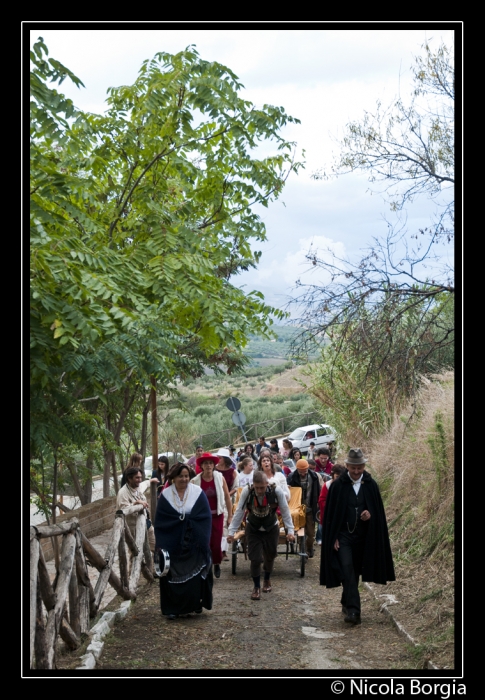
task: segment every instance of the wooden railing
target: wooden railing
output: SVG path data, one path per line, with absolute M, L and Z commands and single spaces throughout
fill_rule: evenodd
M 75 517 L 60 524 L 45 526 L 30 527 L 30 667 L 38 669 L 54 669 L 59 634 L 69 649 L 75 649 L 81 645 L 81 635 L 88 632 L 92 620 L 98 613 L 103 595 L 109 583 L 124 600 L 135 600 L 140 574 L 150 581 L 154 581 L 152 556 L 148 543 L 145 512 L 140 504 L 116 512 L 111 538 L 103 557 L 83 534 L 78 521 Z M 52 584 L 39 540 L 46 537 L 61 538 L 60 555 L 55 577 Z M 134 537 L 126 522 L 126 516 L 139 511 Z M 93 589 L 87 569 L 88 563 L 100 572 Z M 156 486 L 151 484 L 151 503 L 156 503 Z M 112 570 L 116 555 L 119 561 L 119 576 Z

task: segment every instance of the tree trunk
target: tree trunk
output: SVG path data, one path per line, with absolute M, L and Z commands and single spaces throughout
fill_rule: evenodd
M 150 406 L 150 398 L 148 398 L 147 402 L 142 414 L 141 444 L 140 449 L 140 453 L 145 456 L 146 454 L 147 439 L 148 425 L 148 413 Z M 155 468 L 155 465 L 151 465 Z
M 106 414 L 105 424 L 107 428 L 113 435 L 114 440 L 117 445 L 120 445 L 120 438 L 127 416 L 136 396 L 137 390 L 135 387 L 130 394 L 131 389 L 128 385 L 125 389 L 123 399 L 123 407 L 119 414 L 117 422 L 113 426 L 113 420 L 108 407 Z M 105 450 L 105 459 L 103 477 L 103 497 L 108 497 L 110 489 L 110 473 L 112 469 L 114 454 L 114 450 Z
M 150 483 L 150 502 L 149 500 L 150 506 L 150 518 L 153 525 L 155 522 L 156 513 L 158 504 L 157 501 L 157 483 Z
M 156 379 L 152 375 L 151 379 L 152 385 L 150 397 L 151 407 L 152 444 L 152 470 L 157 468 L 158 464 L 158 434 L 157 411 L 156 381 Z M 149 475 L 146 475 L 149 479 Z
M 83 487 L 85 502 L 87 504 L 92 502 L 92 481 L 94 469 L 94 459 L 91 453 L 86 460 L 86 468 L 88 471 L 88 475 L 83 485 Z
M 104 451 L 104 458 L 103 481 L 103 498 L 109 497 L 110 485 L 111 459 L 112 455 L 112 451 L 106 448 Z M 105 419 L 105 426 L 108 431 L 112 433 L 111 424 L 111 417 L 109 412 L 109 408 L 106 408 Z
M 81 505 L 86 505 L 89 501 L 86 500 L 85 490 L 82 486 L 77 473 L 75 465 L 72 461 L 68 460 L 66 464 L 70 473 L 73 484 L 76 494 L 76 496 L 80 499 Z
M 57 493 L 57 487 L 58 465 L 57 458 L 56 456 L 54 464 L 53 491 L 52 498 L 52 523 L 55 524 L 56 522 L 56 513 Z M 55 536 L 52 540 L 52 545 L 54 554 L 55 564 L 57 572 L 59 571 L 60 560 L 59 553 L 58 541 Z
M 113 480 L 114 484 L 115 494 L 118 494 L 119 488 L 119 487 L 116 464 L 116 457 L 114 451 L 112 454 L 112 470 Z
M 55 458 L 54 465 L 53 485 L 52 502 L 52 523 L 55 524 L 56 522 L 56 514 L 57 492 L 58 470 L 58 465 L 57 458 Z M 56 565 L 58 565 L 58 561 L 56 561 Z

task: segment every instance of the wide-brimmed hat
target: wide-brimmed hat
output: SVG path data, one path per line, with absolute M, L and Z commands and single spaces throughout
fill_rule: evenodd
M 365 464 L 367 460 L 364 457 L 362 450 L 359 448 L 351 448 L 349 451 L 348 456 L 345 460 L 345 464 L 352 464 L 356 465 Z
M 232 468 L 236 469 L 236 463 L 234 459 L 231 455 L 229 449 L 225 448 L 220 448 L 217 453 L 219 460 L 220 464 L 225 463 L 227 468 L 228 464 L 230 464 Z
M 215 464 L 214 465 L 218 464 L 219 460 L 219 457 L 214 455 L 210 453 L 203 453 L 202 455 L 195 460 L 198 467 L 200 468 L 202 463 L 205 461 L 211 461 Z
M 303 459 L 299 459 L 296 463 L 296 469 L 299 470 L 305 470 L 309 468 L 309 464 L 307 460 Z
M 217 453 L 218 458 L 222 457 L 226 457 L 230 459 L 232 459 L 229 449 L 225 448 L 220 448 Z

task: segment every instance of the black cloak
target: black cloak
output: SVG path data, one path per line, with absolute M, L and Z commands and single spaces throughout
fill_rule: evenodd
M 368 472 L 364 471 L 361 488 L 365 489 L 366 506 L 371 515 L 366 524 L 367 530 L 361 575 L 363 581 L 385 584 L 389 581 L 395 580 L 395 575 L 386 519 L 383 503 L 377 484 Z M 339 532 L 345 528 L 348 500 L 353 485 L 347 470 L 346 472 L 333 482 L 327 496 L 322 527 L 322 534 L 320 584 L 330 588 L 337 587 L 343 583 L 337 553 L 334 548 L 335 540 L 339 537 Z
M 200 489 L 200 493 L 190 512 L 181 521 L 179 512 L 173 508 L 163 494 L 159 496 L 155 520 L 156 547 L 167 550 L 170 556 L 170 569 L 167 575 L 160 579 L 160 598 L 162 615 L 182 615 L 203 609 L 212 609 L 212 593 L 213 579 L 211 554 L 209 545 L 212 523 L 212 517 L 208 501 L 204 492 Z

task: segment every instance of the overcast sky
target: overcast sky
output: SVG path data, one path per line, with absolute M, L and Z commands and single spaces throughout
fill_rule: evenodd
M 44 28 L 40 23 L 31 33 L 31 44 L 42 35 L 52 56 L 62 62 L 82 80 L 86 88 L 78 90 L 65 81 L 60 88 L 80 108 L 94 112 L 104 112 L 107 87 L 134 83 L 142 61 L 161 51 L 175 53 L 194 43 L 202 59 L 217 61 L 229 67 L 245 86 L 242 96 L 259 106 L 266 103 L 284 106 L 287 113 L 302 120 L 300 125 L 290 125 L 283 133 L 285 137 L 298 142 L 298 151 L 305 150 L 306 169 L 289 178 L 280 200 L 261 211 L 267 230 L 267 242 L 255 245 L 263 254 L 258 270 L 244 273 L 231 281 L 239 286 L 262 291 L 269 304 L 283 309 L 290 297 L 296 280 L 322 282 L 318 270 L 310 270 L 304 258 L 311 244 L 321 250 L 330 247 L 342 255 L 356 255 L 369 245 L 373 236 L 385 235 L 387 228 L 384 218 L 392 216 L 382 196 L 369 194 L 366 178 L 355 174 L 324 182 L 311 179 L 313 171 L 331 163 L 332 153 L 338 152 L 337 141 L 348 121 L 360 118 L 365 110 L 374 111 L 378 98 L 386 106 L 397 96 L 407 97 L 410 91 L 411 67 L 424 42 L 453 44 L 453 30 L 415 29 L 411 24 L 382 29 L 354 28 L 284 29 L 216 29 L 122 29 L 107 29 L 74 23 L 70 29 Z M 408 213 L 408 228 L 426 226 L 431 209 L 428 202 L 420 199 Z

